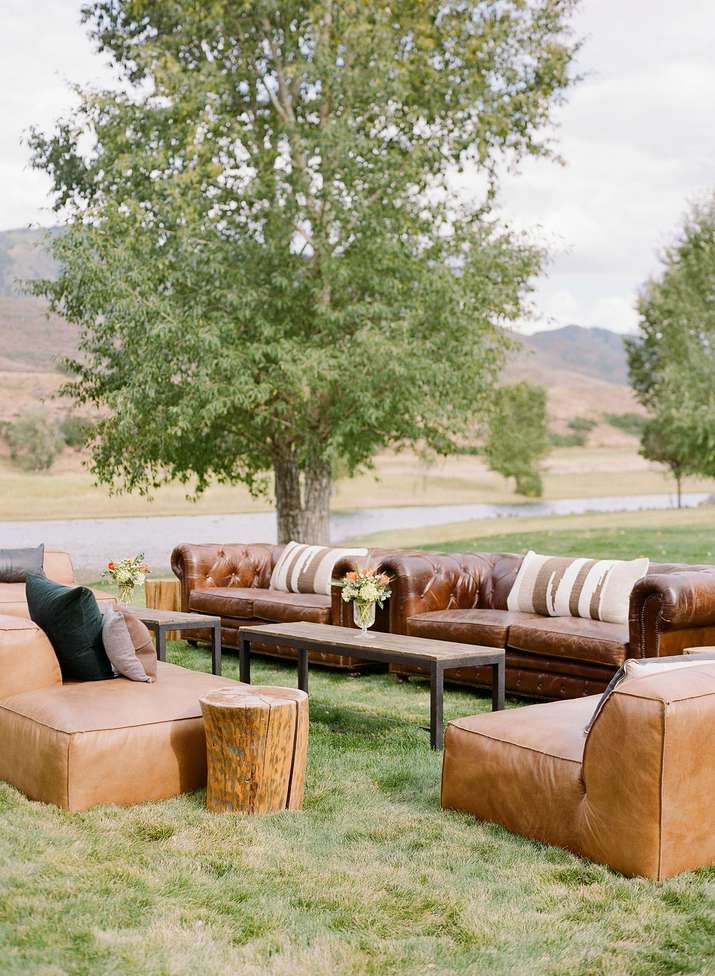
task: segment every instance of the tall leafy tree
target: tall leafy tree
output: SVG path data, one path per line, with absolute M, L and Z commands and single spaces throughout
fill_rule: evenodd
M 676 479 L 679 506 L 681 502 L 681 485 L 684 474 L 715 475 L 715 289 L 715 194 L 690 208 L 677 238 L 662 254 L 662 271 L 644 285 L 638 300 L 639 335 L 626 340 L 631 383 L 638 397 L 651 414 L 641 438 L 641 453 L 647 458 L 666 465 Z
M 490 414 L 488 433 L 484 447 L 484 454 L 490 468 L 508 478 L 514 477 L 517 492 L 528 497 L 539 497 L 544 493 L 539 463 L 549 451 L 549 437 L 546 390 L 540 386 L 523 381 L 496 389 Z
M 359 0 L 102 0 L 83 7 L 91 37 L 116 68 L 117 86 L 107 91 L 80 90 L 80 107 L 50 133 L 32 135 L 34 165 L 49 173 L 68 231 L 53 246 L 63 269 L 58 281 L 37 286 L 54 308 L 81 327 L 81 350 L 66 391 L 79 402 L 98 405 L 103 418 L 94 432 L 93 468 L 100 479 L 124 489 L 146 491 L 174 478 L 201 492 L 211 480 L 246 483 L 254 493 L 267 488 L 265 473 L 273 471 L 279 538 L 327 539 L 332 465 L 363 466 L 381 447 L 416 443 L 447 453 L 483 411 L 504 353 L 500 326 L 521 314 L 529 280 L 539 268 L 541 254 L 495 221 L 492 210 L 500 164 L 553 151 L 545 137 L 552 108 L 570 84 L 574 43 L 567 26 L 575 0 L 484 0 L 472 3 L 414 0 L 391 4 Z M 468 199 L 454 190 L 456 172 L 470 166 L 479 174 L 485 191 Z

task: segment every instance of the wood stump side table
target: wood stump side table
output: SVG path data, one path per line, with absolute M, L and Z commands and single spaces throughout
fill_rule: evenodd
M 308 737 L 308 695 L 300 690 L 267 686 L 255 686 L 250 688 L 226 687 L 210 692 L 200 699 L 206 738 L 208 774 L 207 791 L 207 808 L 213 812 L 239 812 L 255 814 L 302 809 Z

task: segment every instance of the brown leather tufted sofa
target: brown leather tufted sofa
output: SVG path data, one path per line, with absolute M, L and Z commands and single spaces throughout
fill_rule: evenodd
M 629 875 L 661 880 L 683 871 L 715 863 L 715 739 L 711 733 L 715 719 L 715 662 L 679 669 L 675 666 L 665 672 L 627 679 L 611 695 L 587 735 L 584 731 L 594 712 L 598 696 L 529 706 L 454 720 L 446 728 L 441 796 L 442 807 L 466 811 L 527 837 L 563 847 Z
M 352 626 L 351 608 L 341 600 L 340 590 L 334 586 L 331 595 L 290 593 L 269 589 L 271 573 L 285 546 L 260 543 L 250 544 L 180 544 L 173 550 L 171 558 L 172 569 L 180 582 L 182 611 L 219 615 L 222 619 L 222 640 L 225 647 L 236 647 L 238 642 L 238 627 L 248 624 L 303 621 Z M 365 664 L 358 659 L 345 655 L 311 652 L 310 657 L 312 662 L 340 668 L 354 669 Z M 255 644 L 254 648 L 272 656 L 295 657 L 291 648 Z M 357 560 L 350 558 L 337 563 L 334 574 L 338 577 L 355 568 Z M 371 553 L 369 559 L 378 558 Z
M 393 577 L 388 628 L 395 633 L 506 648 L 506 688 L 513 693 L 541 699 L 573 698 L 601 692 L 625 658 L 676 655 L 688 646 L 715 644 L 715 565 L 651 564 L 649 574 L 636 584 L 631 596 L 628 624 L 616 624 L 579 618 L 551 618 L 507 610 L 507 599 L 523 556 L 505 553 L 478 553 L 452 554 L 415 551 L 385 552 L 379 565 Z M 457 669 L 448 675 L 453 682 L 489 687 L 488 669 Z M 400 666 L 398 674 L 406 675 L 418 670 Z

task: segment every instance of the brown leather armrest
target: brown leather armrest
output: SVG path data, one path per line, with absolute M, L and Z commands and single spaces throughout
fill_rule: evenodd
M 658 632 L 715 626 L 715 570 L 698 570 L 673 573 L 650 574 L 636 583 L 631 594 L 629 612 L 630 647 L 636 656 L 654 656 L 658 654 Z
M 273 567 L 284 547 L 263 543 L 250 544 L 182 544 L 175 547 L 171 555 L 172 570 L 181 583 L 181 611 L 188 610 L 189 596 L 192 590 L 226 586 L 268 588 Z
M 479 592 L 479 559 L 471 554 L 451 554 L 424 552 L 397 551 L 393 553 L 385 553 L 380 556 L 379 569 L 392 577 L 390 587 L 392 595 L 388 603 L 391 633 L 405 634 L 407 617 L 427 612 L 448 609 L 468 609 L 476 606 Z

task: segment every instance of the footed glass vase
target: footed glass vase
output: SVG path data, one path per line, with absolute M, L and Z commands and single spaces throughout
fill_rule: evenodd
M 353 616 L 354 622 L 361 631 L 361 638 L 367 638 L 371 637 L 367 629 L 375 623 L 375 602 L 366 603 L 355 600 L 353 602 Z
M 132 604 L 135 587 L 134 585 L 126 584 L 117 584 L 118 594 L 118 602 L 121 607 L 127 608 Z

